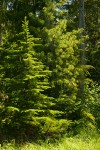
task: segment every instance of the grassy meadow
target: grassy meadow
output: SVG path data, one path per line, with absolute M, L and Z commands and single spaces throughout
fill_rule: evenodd
M 0 144 L 0 150 L 100 150 L 100 135 L 94 135 L 93 137 L 86 135 L 88 136 L 76 135 L 78 136 L 64 138 L 61 140 L 54 143 L 49 143 L 48 141 L 44 142 L 39 142 L 39 144 L 26 142 L 26 143 L 19 145 L 15 144 L 14 140 L 11 141 L 11 143 L 4 142 L 1 146 Z

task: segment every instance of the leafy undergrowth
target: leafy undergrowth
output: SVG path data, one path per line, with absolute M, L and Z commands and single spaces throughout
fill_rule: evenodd
M 78 136 L 66 138 L 62 139 L 60 142 L 52 143 L 45 142 L 44 144 L 43 142 L 40 144 L 32 143 L 28 143 L 28 142 L 21 145 L 20 146 L 16 145 L 14 141 L 13 141 L 10 143 L 4 143 L 2 144 L 4 145 L 0 146 L 0 150 L 100 150 L 100 135 L 91 137 L 82 136 L 78 135 Z

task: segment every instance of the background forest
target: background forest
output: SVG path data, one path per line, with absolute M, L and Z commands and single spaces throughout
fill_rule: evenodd
M 70 1 L 62 0 L 0 0 L 0 140 L 11 139 L 22 140 L 33 139 L 31 140 L 51 138 L 51 139 L 58 138 L 70 132 L 74 135 L 78 133 L 83 129 L 90 130 L 100 130 L 100 63 L 99 59 L 100 51 L 100 0 L 74 0 Z

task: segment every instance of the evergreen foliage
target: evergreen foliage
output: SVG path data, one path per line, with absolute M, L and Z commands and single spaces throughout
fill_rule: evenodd
M 3 67 L 1 69 L 2 76 L 1 77 L 1 88 L 7 95 L 8 99 L 4 103 L 4 107 L 2 110 L 1 115 L 3 116 L 1 120 L 1 124 L 4 125 L 4 124 L 12 126 L 19 128 L 21 121 L 21 125 L 25 122 L 33 122 L 32 118 L 36 113 L 37 117 L 39 112 L 40 114 L 44 112 L 45 111 L 40 109 L 46 109 L 49 104 L 49 98 L 45 95 L 42 93 L 45 89 L 49 88 L 48 77 L 48 73 L 49 75 L 50 71 L 46 69 L 44 65 L 40 62 L 36 56 L 36 52 L 35 52 L 34 48 L 37 44 L 33 43 L 38 40 L 34 38 L 30 35 L 28 27 L 28 23 L 25 18 L 25 21 L 22 26 L 23 30 L 17 37 L 17 41 L 12 43 L 8 46 L 5 42 L 1 47 L 2 53 L 1 52 L 2 58 L 2 63 Z M 33 114 L 32 115 L 32 116 L 29 115 Z
M 34 47 L 39 45 L 34 43 L 39 39 L 37 39 L 30 35 L 28 27 L 28 21 L 25 20 L 22 26 L 23 30 L 21 33 L 19 33 L 17 37 L 17 41 L 12 43 L 8 47 L 7 43 L 4 43 L 1 48 L 2 62 L 3 68 L 1 68 L 1 71 L 2 75 L 0 79 L 1 81 L 1 90 L 3 85 L 3 90 L 7 95 L 7 100 L 2 103 L 1 108 L 1 125 L 3 129 L 5 126 L 14 132 L 12 136 L 16 135 L 18 131 L 25 135 L 34 137 L 41 135 L 41 134 L 49 136 L 50 133 L 51 135 L 56 132 L 58 133 L 62 132 L 63 133 L 70 124 L 70 121 L 65 120 L 63 119 L 57 120 L 55 117 L 61 113 L 63 113 L 56 110 L 52 110 L 50 109 L 52 105 L 54 105 L 52 101 L 53 97 L 49 97 L 43 92 L 46 90 L 50 87 L 48 81 L 48 75 L 52 72 L 46 69 L 46 68 L 41 61 L 38 60 L 37 55 L 35 51 Z
M 91 1 L 87 0 L 85 2 L 85 13 L 86 25 L 84 31 L 88 38 L 82 36 L 78 21 L 79 13 L 79 1 L 76 0 L 69 4 L 68 2 L 61 0 L 51 1 L 53 0 L 44 1 L 20 0 L 1 2 L 0 3 L 1 12 L 0 17 L 0 127 L 1 125 L 0 133 L 1 139 L 14 138 L 22 140 L 42 138 L 58 138 L 64 134 L 71 130 L 76 134 L 82 128 L 93 129 L 97 126 L 100 130 L 100 116 L 99 109 L 100 105 L 99 100 L 100 96 L 99 73 L 99 58 L 99 25 L 97 29 L 96 22 L 99 24 L 99 2 L 96 0 Z M 85 47 L 86 54 L 85 59 L 88 64 L 81 64 L 81 59 L 80 55 L 81 53 L 80 44 L 84 44 L 84 38 L 86 41 L 86 49 Z M 82 94 L 80 91 L 80 82 L 85 86 Z M 92 4 L 89 15 L 88 11 L 88 7 Z M 92 72 L 94 67 L 97 73 L 98 74 Z M 97 12 L 92 16 L 93 11 Z M 84 78 L 81 77 L 84 73 Z

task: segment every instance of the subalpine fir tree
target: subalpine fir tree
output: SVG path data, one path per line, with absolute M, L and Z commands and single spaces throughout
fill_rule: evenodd
M 2 124 L 6 124 L 12 126 L 17 126 L 18 128 L 17 124 L 20 124 L 20 121 L 26 123 L 26 124 L 30 124 L 33 122 L 36 126 L 36 121 L 33 121 L 32 116 L 33 118 L 36 113 L 38 117 L 38 112 L 42 113 L 45 112 L 40 109 L 46 109 L 48 101 L 49 98 L 41 93 L 46 89 L 49 88 L 48 81 L 48 75 L 49 71 L 45 69 L 44 65 L 36 58 L 36 54 L 34 48 L 36 46 L 35 42 L 39 39 L 35 39 L 30 35 L 28 27 L 28 23 L 25 18 L 25 21 L 22 26 L 23 30 L 24 31 L 20 33 L 17 38 L 18 38 L 17 42 L 10 45 L 5 44 L 1 54 L 3 59 L 2 64 L 3 65 L 2 72 L 1 83 L 3 83 L 4 88 L 5 94 L 6 92 L 9 98 L 5 103 L 5 107 L 2 110 L 2 115 L 3 113 L 5 117 L 1 119 Z M 15 118 L 15 114 L 19 115 Z M 7 45 L 7 49 L 6 47 L 5 45 Z M 5 53 L 4 57 L 3 53 Z
M 48 97 L 46 93 L 46 90 L 50 88 L 48 81 L 48 76 L 52 72 L 46 69 L 46 68 L 41 61 L 39 61 L 37 57 L 38 55 L 35 50 L 35 46 L 40 46 L 37 44 L 38 39 L 30 35 L 28 25 L 28 21 L 25 20 L 22 26 L 23 30 L 23 31 L 16 36 L 16 42 L 12 43 L 7 43 L 7 39 L 1 48 L 2 62 L 1 74 L 3 75 L 0 78 L 0 87 L 1 89 L 3 85 L 3 91 L 7 100 L 3 101 L 1 109 L 0 118 L 0 122 L 3 130 L 6 126 L 6 129 L 8 129 L 8 134 L 12 129 L 12 133 L 9 134 L 13 136 L 22 135 L 23 135 L 31 137 L 38 137 L 43 135 L 48 136 L 53 135 L 56 133 L 61 133 L 65 131 L 69 125 L 70 121 L 62 119 L 59 120 L 55 118 L 58 116 L 62 113 L 57 110 L 52 110 L 50 106 L 54 105 L 52 97 Z

